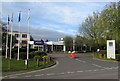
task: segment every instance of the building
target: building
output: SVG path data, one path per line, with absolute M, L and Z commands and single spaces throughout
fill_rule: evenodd
M 38 48 L 38 50 L 49 52 L 52 52 L 55 51 L 53 52 L 58 51 L 66 51 L 65 48 L 64 41 L 60 40 L 61 41 L 51 41 L 45 42 L 40 44 L 41 41 L 42 43 L 42 41 L 37 40 L 37 42 L 39 42 L 38 44 L 35 43 L 36 41 L 30 41 L 29 44 L 30 44 L 32 48 Z
M 16 37 L 17 41 L 15 45 L 14 44 L 13 49 L 14 47 L 18 47 L 18 41 L 20 41 L 20 48 L 23 47 L 27 47 L 27 41 L 29 41 L 30 40 L 30 36 L 31 34 L 20 32 L 21 33 L 17 32 L 12 32 L 12 35 Z M 8 32 L 8 34 L 11 34 L 11 32 Z M 20 35 L 19 36 L 19 34 L 20 34 Z

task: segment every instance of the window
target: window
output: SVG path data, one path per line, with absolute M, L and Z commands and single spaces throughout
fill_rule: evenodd
M 15 34 L 15 37 L 19 37 L 19 34 Z
M 22 38 L 27 38 L 27 34 L 22 34 Z
M 22 44 L 27 44 L 27 41 L 26 40 L 22 40 Z

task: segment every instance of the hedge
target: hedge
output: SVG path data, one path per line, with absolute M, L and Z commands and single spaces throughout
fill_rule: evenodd
M 34 52 L 30 52 L 29 56 L 30 58 L 34 58 L 34 56 L 40 56 L 41 58 L 45 55 L 47 55 L 46 52 L 42 51 L 32 51 Z
M 103 54 L 107 54 L 107 51 L 105 50 L 100 50 L 100 53 Z
M 120 61 L 120 54 L 116 54 L 116 60 L 119 61 Z

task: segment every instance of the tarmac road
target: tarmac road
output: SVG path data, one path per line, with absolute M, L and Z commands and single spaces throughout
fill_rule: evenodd
M 90 53 L 85 53 L 87 54 L 76 54 L 74 60 L 73 58 L 69 58 L 66 54 L 50 54 L 54 59 L 55 60 L 57 61 L 57 65 L 54 66 L 48 69 L 42 70 L 38 70 L 29 72 L 19 73 L 8 75 L 3 74 L 3 78 L 6 79 L 118 79 L 118 62 L 108 61 L 106 61 L 95 59 L 94 60 Z

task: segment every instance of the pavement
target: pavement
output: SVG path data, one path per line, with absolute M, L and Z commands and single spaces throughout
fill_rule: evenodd
M 3 79 L 118 79 L 118 62 L 110 61 L 106 61 L 95 59 L 92 57 L 91 53 L 85 53 L 83 54 L 77 54 L 76 53 L 75 58 L 70 58 L 66 55 L 68 54 L 49 54 L 57 63 L 56 65 L 49 68 L 46 68 L 41 70 L 27 71 L 15 72 L 3 73 L 2 76 Z

